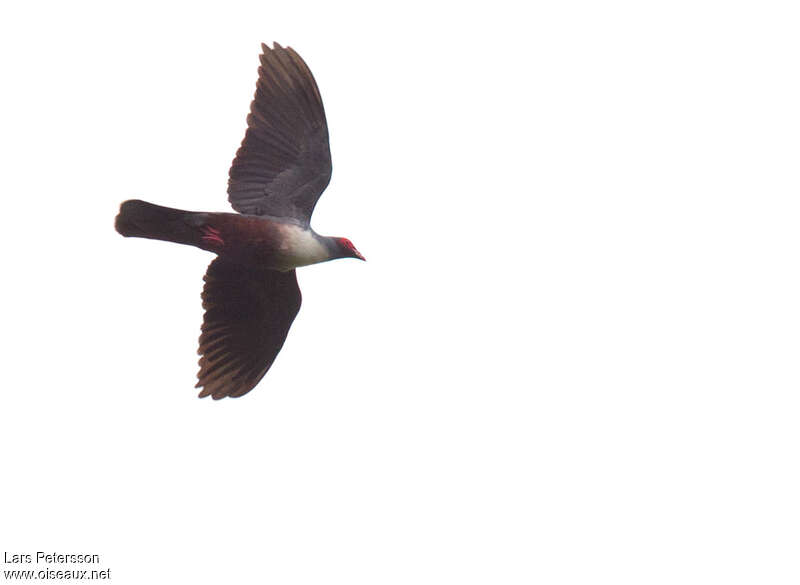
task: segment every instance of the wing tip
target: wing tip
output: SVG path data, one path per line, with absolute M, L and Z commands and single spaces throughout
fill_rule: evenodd
M 272 41 L 272 47 L 262 41 L 261 45 L 262 53 L 266 54 L 272 51 L 289 50 L 293 50 L 288 46 L 285 47 L 276 41 Z
M 246 384 L 231 390 L 227 389 L 223 386 L 216 390 L 212 390 L 212 385 L 203 388 L 198 394 L 198 398 L 203 399 L 210 396 L 212 400 L 217 401 L 226 398 L 239 398 L 247 394 L 256 386 L 250 386 Z M 195 388 L 201 387 L 201 383 L 199 381 Z

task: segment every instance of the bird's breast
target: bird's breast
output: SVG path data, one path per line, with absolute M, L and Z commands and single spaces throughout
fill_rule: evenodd
M 310 229 L 305 229 L 299 226 L 291 224 L 280 224 L 277 229 L 278 235 L 275 259 L 278 264 L 277 268 L 281 270 L 287 270 L 320 262 L 330 259 L 330 255 L 327 248 Z
M 286 223 L 270 218 L 229 214 L 216 214 L 211 216 L 205 229 L 208 233 L 207 240 L 202 247 L 227 257 L 236 262 L 255 265 L 259 267 L 284 271 L 307 265 L 330 260 L 330 254 L 326 246 L 312 230 L 292 223 Z

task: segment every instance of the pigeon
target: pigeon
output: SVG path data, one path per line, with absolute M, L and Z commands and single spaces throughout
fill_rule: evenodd
M 316 202 L 330 181 L 332 171 L 327 123 L 319 91 L 309 67 L 293 49 L 274 43 L 272 49 L 263 44 L 255 96 L 247 120 L 247 131 L 229 170 L 228 199 L 235 212 L 195 212 L 164 207 L 140 200 L 123 201 L 114 228 L 123 236 L 154 239 L 193 246 L 217 254 L 207 268 L 202 295 L 204 316 L 199 343 L 198 397 L 241 397 L 254 388 L 271 367 L 301 306 L 301 294 L 294 269 L 338 258 L 365 259 L 348 238 L 320 236 L 309 226 Z

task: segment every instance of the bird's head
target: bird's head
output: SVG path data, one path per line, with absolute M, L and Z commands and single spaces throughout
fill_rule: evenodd
M 355 258 L 366 261 L 365 260 L 364 256 L 360 253 L 349 239 L 345 238 L 334 238 L 337 248 L 337 258 Z

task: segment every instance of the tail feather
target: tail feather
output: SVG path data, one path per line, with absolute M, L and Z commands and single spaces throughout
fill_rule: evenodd
M 191 245 L 199 245 L 204 214 L 165 207 L 140 200 L 128 200 L 121 204 L 120 211 L 115 220 L 115 228 L 122 235 L 126 237 L 137 237 L 162 240 Z

